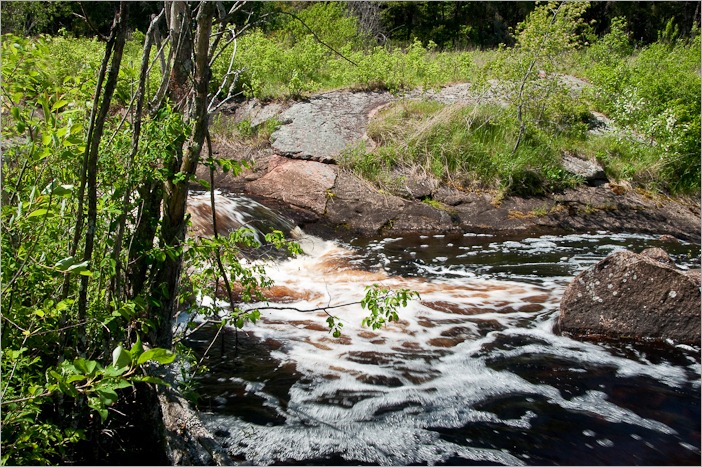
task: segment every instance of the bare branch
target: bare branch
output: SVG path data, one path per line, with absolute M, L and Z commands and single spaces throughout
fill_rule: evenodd
M 315 31 L 310 28 L 305 22 L 296 15 L 292 13 L 285 11 L 280 11 L 277 13 L 288 15 L 292 17 L 296 20 L 300 22 L 313 36 L 318 42 L 329 49 L 337 55 L 348 62 L 355 66 L 359 66 L 359 65 L 335 49 L 328 44 L 321 40 L 315 32 Z
M 79 3 L 83 16 L 73 11 L 73 15 L 84 20 L 90 29 L 102 40 L 106 42 L 109 40 L 107 36 L 105 36 L 101 33 L 99 31 L 92 22 L 89 18 L 85 10 L 84 3 L 85 2 L 81 1 Z

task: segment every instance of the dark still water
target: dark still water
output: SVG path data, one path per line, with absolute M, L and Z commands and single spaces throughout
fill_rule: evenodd
M 376 283 L 388 288 L 405 287 L 418 291 L 422 297 L 400 312 L 401 321 L 376 331 L 359 326 L 365 311 L 356 305 L 330 310 L 344 322 L 343 335 L 337 340 L 328 333 L 325 313 L 303 313 L 289 309 L 264 311 L 262 321 L 239 332 L 238 350 L 230 329 L 211 348 L 207 361 L 210 371 L 199 379 L 202 396 L 199 406 L 208 425 L 236 459 L 256 464 L 301 465 L 375 464 L 390 465 L 700 465 L 700 349 L 673 343 L 657 345 L 580 342 L 551 332 L 563 291 L 575 274 L 616 250 L 626 248 L 637 252 L 649 246 L 662 246 L 682 268 L 699 268 L 699 245 L 662 242 L 651 236 L 596 233 L 581 235 L 510 238 L 471 235 L 359 239 L 344 245 L 311 237 L 301 239 L 306 255 L 266 266 L 277 285 L 270 305 L 304 309 L 355 302 L 364 296 L 364 286 Z M 201 354 L 214 336 L 214 329 L 205 329 L 189 342 Z

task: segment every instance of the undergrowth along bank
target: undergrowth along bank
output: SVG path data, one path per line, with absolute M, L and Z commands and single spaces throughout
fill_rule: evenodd
M 401 95 L 410 89 L 430 89 L 458 82 L 471 82 L 478 88 L 498 81 L 506 84 L 506 106 L 487 105 L 482 109 L 418 110 L 423 104 L 405 104 L 380 116 L 386 121 L 372 123 L 377 127 L 399 125 L 394 140 L 390 129 L 381 135 L 379 148 L 366 152 L 357 148 L 346 159 L 347 166 L 372 180 L 388 182 L 387 170 L 413 164 L 439 178 L 456 181 L 459 186 L 499 189 L 505 193 L 538 194 L 578 183 L 560 168 L 559 157 L 564 151 L 600 163 L 611 180 L 628 182 L 646 189 L 676 194 L 697 193 L 700 187 L 700 36 L 694 29 L 688 37 L 680 37 L 672 21 L 656 43 L 635 49 L 623 18 L 614 18 L 607 34 L 597 38 L 581 19 L 588 3 L 571 4 L 546 3 L 535 10 L 513 33 L 515 46 L 489 50 L 439 51 L 435 44 L 415 41 L 403 48 L 379 46 L 361 33 L 357 21 L 338 3 L 313 4 L 292 16 L 280 15 L 271 29 L 253 29 L 235 41 L 236 54 L 231 61 L 232 45 L 213 62 L 213 82 L 219 82 L 227 72 L 236 71 L 232 90 L 245 97 L 264 100 L 293 99 L 330 89 L 385 90 Z M 91 70 L 98 67 L 100 44 L 95 40 L 77 39 L 66 36 L 41 38 L 34 43 L 59 60 L 46 60 L 40 71 L 59 88 L 65 83 L 89 81 Z M 125 62 L 116 91 L 117 103 L 128 108 L 144 36 L 136 30 L 127 44 Z M 589 132 L 596 123 L 591 111 L 604 113 L 618 130 L 605 135 Z M 589 83 L 581 92 L 575 94 L 559 76 L 571 74 Z M 148 83 L 154 93 L 160 71 L 155 50 Z M 418 127 L 402 116 L 403 111 L 414 115 L 413 119 L 427 119 Z M 84 63 L 72 74 L 60 63 Z

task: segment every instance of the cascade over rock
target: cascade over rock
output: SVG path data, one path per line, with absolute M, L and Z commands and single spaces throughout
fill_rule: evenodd
M 670 339 L 678 343 L 700 344 L 700 318 L 701 300 L 699 271 L 684 271 L 677 269 L 669 257 L 661 248 L 650 248 L 639 254 L 628 251 L 621 251 L 612 254 L 589 269 L 579 274 L 567 288 L 561 301 L 559 318 L 556 327 L 558 331 L 577 337 L 595 337 L 663 340 Z

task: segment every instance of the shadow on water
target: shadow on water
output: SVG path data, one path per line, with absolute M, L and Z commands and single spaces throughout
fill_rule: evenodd
M 203 362 L 208 371 L 197 377 L 198 387 L 198 408 L 203 411 L 210 411 L 234 417 L 238 417 L 251 423 L 276 425 L 285 423 L 285 418 L 273 408 L 266 404 L 266 398 L 260 396 L 257 390 L 265 386 L 268 397 L 276 399 L 282 409 L 286 409 L 289 401 L 289 390 L 302 376 L 295 371 L 295 364 L 283 364 L 271 356 L 271 352 L 279 349 L 282 343 L 271 339 L 262 341 L 247 332 L 239 331 L 237 337 L 232 329 L 224 328 L 206 356 Z M 187 341 L 187 345 L 192 348 L 198 358 L 202 357 L 210 344 L 217 334 L 217 326 L 209 325 L 194 333 Z

